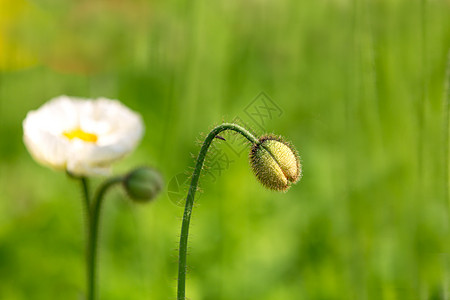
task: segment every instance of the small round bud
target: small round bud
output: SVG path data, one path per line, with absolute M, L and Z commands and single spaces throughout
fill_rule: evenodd
M 250 159 L 251 167 L 258 180 L 266 187 L 272 190 L 281 191 L 287 191 L 291 185 L 299 181 L 301 177 L 301 166 L 297 152 L 294 147 L 280 138 L 275 136 L 264 136 L 259 139 L 259 143 L 255 143 L 252 148 L 250 154 Z
M 160 173 L 152 168 L 144 167 L 140 167 L 130 172 L 125 178 L 123 182 L 124 187 L 126 191 L 130 198 L 138 202 L 144 202 L 149 201 L 155 198 L 163 188 L 163 179 Z

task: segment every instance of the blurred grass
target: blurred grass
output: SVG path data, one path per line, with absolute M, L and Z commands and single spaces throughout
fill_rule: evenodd
M 23 146 L 21 123 L 28 111 L 61 94 L 88 97 L 104 96 L 118 99 L 144 115 L 147 131 L 143 142 L 134 154 L 116 166 L 117 173 L 139 164 L 153 164 L 163 172 L 167 182 L 177 174 L 189 171 L 203 135 L 215 124 L 238 117 L 260 134 L 264 131 L 245 114 L 245 109 L 262 90 L 284 111 L 281 116 L 265 120 L 264 130 L 285 136 L 298 147 L 304 166 L 304 179 L 284 195 L 265 191 L 252 176 L 246 160 L 246 152 L 238 156 L 218 140 L 217 145 L 233 162 L 221 174 L 210 165 L 217 180 L 206 174 L 201 181 L 203 191 L 194 212 L 189 260 L 188 297 L 196 299 L 450 299 L 448 136 L 448 91 L 445 95 L 447 57 L 450 46 L 449 1 L 244 1 L 106 1 L 0 0 L 0 299 L 80 299 L 84 289 L 84 235 L 81 199 L 78 183 L 34 163 Z M 173 204 L 166 193 L 156 202 L 149 205 L 134 205 L 118 190 L 109 194 L 102 220 L 99 269 L 101 299 L 174 299 L 177 245 L 182 208 Z

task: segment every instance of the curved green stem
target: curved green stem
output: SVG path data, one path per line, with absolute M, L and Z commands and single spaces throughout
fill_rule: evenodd
M 232 130 L 239 133 L 252 143 L 259 143 L 257 138 L 244 128 L 238 125 L 229 123 L 225 123 L 216 127 L 207 135 L 197 158 L 195 168 L 192 177 L 190 186 L 186 200 L 185 210 L 183 216 L 179 247 L 178 278 L 178 283 L 177 300 L 185 300 L 186 263 L 187 247 L 190 221 L 195 195 L 197 189 L 200 172 L 201 172 L 208 149 L 215 137 L 221 132 L 227 130 Z
M 95 298 L 96 265 L 97 249 L 98 231 L 100 214 L 102 202 L 105 194 L 109 188 L 115 184 L 123 181 L 123 176 L 117 176 L 109 179 L 102 184 L 97 191 L 94 199 L 92 203 L 89 208 L 89 228 L 88 235 L 87 258 L 87 300 L 94 300 Z

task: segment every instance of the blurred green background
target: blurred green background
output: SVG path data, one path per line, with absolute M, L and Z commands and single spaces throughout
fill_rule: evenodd
M 28 111 L 61 94 L 93 98 L 101 96 L 118 99 L 143 115 L 146 126 L 145 138 L 133 154 L 115 166 L 115 174 L 146 163 L 161 170 L 168 186 L 158 200 L 148 205 L 132 204 L 118 188 L 108 194 L 102 215 L 99 261 L 99 299 L 175 299 L 178 239 L 183 209 L 176 200 L 186 186 L 175 181 L 191 171 L 202 138 L 214 125 L 235 119 L 257 134 L 271 132 L 285 136 L 299 149 L 304 169 L 303 180 L 284 194 L 266 190 L 254 179 L 247 161 L 248 147 L 241 138 L 226 133 L 227 142 L 217 140 L 200 183 L 203 192 L 199 195 L 191 229 L 187 296 L 191 299 L 267 299 L 450 299 L 449 154 L 449 70 L 447 58 L 450 45 L 450 1 L 365 0 L 276 1 L 272 0 L 222 1 L 28 0 L 0 0 L 0 299 L 82 299 L 85 289 L 84 248 L 85 234 L 80 183 L 34 162 L 23 145 L 21 124 Z

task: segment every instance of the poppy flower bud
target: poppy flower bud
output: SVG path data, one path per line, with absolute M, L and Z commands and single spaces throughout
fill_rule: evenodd
M 287 191 L 291 185 L 299 181 L 301 177 L 301 166 L 297 152 L 293 146 L 286 142 L 282 138 L 268 135 L 270 136 L 263 136 L 259 139 L 259 143 L 255 143 L 252 148 L 249 156 L 252 169 L 258 180 L 266 187 L 272 190 L 281 191 Z
M 149 201 L 155 198 L 163 188 L 163 180 L 161 174 L 157 171 L 151 168 L 145 167 L 140 167 L 130 172 L 125 178 L 123 182 L 124 187 L 126 191 L 130 198 L 138 202 L 144 202 Z

